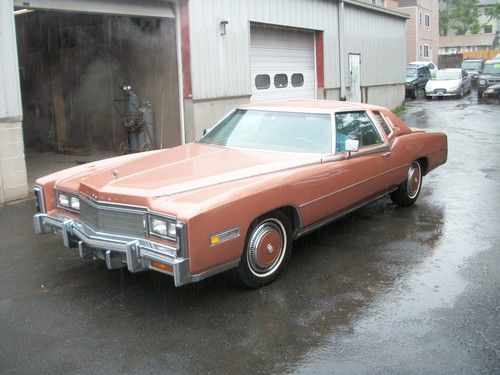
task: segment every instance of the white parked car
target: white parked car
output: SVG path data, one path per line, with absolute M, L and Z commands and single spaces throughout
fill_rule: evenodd
M 462 97 L 467 93 L 471 93 L 471 77 L 465 70 L 458 68 L 453 68 L 451 69 L 444 69 L 438 70 L 435 77 L 428 81 L 425 87 L 425 92 L 426 98 L 430 99 L 433 97 L 455 96 Z
M 413 61 L 415 62 L 411 62 L 408 64 L 419 66 L 427 66 L 429 69 L 432 77 L 435 77 L 436 73 L 437 73 L 438 69 L 437 65 L 436 65 L 431 62 L 427 61 Z

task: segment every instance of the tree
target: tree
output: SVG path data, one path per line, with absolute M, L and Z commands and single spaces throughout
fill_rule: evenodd
M 463 35 L 469 32 L 472 34 L 477 34 L 481 29 L 483 25 L 481 23 L 479 19 L 480 13 L 479 0 L 440 0 L 440 9 L 439 13 L 440 19 L 440 35 L 447 35 L 450 29 L 454 29 L 458 35 Z

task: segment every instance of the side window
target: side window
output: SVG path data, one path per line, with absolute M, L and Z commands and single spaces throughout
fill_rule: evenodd
M 382 127 L 387 136 L 388 135 L 392 132 L 392 130 L 391 128 L 384 117 L 378 112 L 373 112 L 376 118 Z
M 288 83 L 288 79 L 287 75 L 282 73 L 283 74 L 276 74 L 274 77 L 274 84 L 276 88 L 283 88 L 287 87 Z
M 303 86 L 304 82 L 304 78 L 303 74 L 299 73 L 293 73 L 291 77 L 291 82 L 293 87 L 299 87 Z
M 335 114 L 336 138 L 336 152 L 341 152 L 345 150 L 345 141 L 348 139 L 357 139 L 359 142 L 359 148 L 363 147 L 370 146 L 382 143 L 382 138 L 372 121 L 364 111 L 360 111 L 356 112 L 344 112 Z
M 255 76 L 255 87 L 260 90 L 261 89 L 268 89 L 270 86 L 270 76 L 266 74 L 260 74 Z

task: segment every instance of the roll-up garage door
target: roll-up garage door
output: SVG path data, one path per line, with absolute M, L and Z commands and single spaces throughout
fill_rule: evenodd
M 315 75 L 314 32 L 300 30 L 257 26 L 251 26 L 251 50 L 250 54 L 252 87 L 252 102 L 287 99 L 314 99 L 316 90 Z

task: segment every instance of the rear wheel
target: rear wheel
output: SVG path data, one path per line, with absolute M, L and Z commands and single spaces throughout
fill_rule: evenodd
M 410 166 L 408 171 L 406 180 L 398 186 L 398 189 L 390 194 L 390 197 L 393 203 L 399 206 L 403 207 L 407 207 L 413 205 L 417 199 L 421 189 L 422 181 L 422 170 L 421 165 L 419 161 L 414 161 Z
M 274 211 L 259 218 L 253 222 L 248 231 L 245 248 L 243 255 L 236 270 L 238 279 L 242 285 L 251 288 L 259 288 L 274 281 L 279 277 L 286 265 L 290 257 L 291 253 L 292 239 L 289 219 L 285 214 L 280 211 Z

